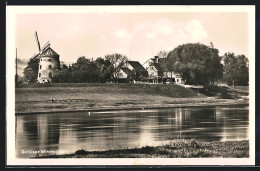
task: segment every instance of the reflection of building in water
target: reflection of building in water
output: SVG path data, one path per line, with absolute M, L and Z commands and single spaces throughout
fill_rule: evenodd
M 39 146 L 43 146 L 46 145 L 46 142 L 48 138 L 48 121 L 46 115 L 39 115 L 37 121 L 38 121 L 37 126 L 38 124 L 37 128 L 39 133 Z
M 156 139 L 158 139 L 158 137 L 154 136 L 156 131 L 157 134 L 159 131 L 160 130 L 156 128 L 160 125 L 158 125 L 157 119 L 153 113 L 149 114 L 147 114 L 147 119 L 142 121 L 144 122 L 144 123 L 140 125 L 140 127 L 139 140 L 138 140 L 140 144 L 137 145 L 141 146 L 154 145 L 158 145 L 160 144 L 156 144 Z
M 183 113 L 182 108 L 176 108 L 175 111 L 175 117 L 174 122 L 175 120 L 175 125 L 179 125 L 178 126 L 180 132 L 182 128 L 181 129 L 182 125 L 182 119 Z
M 72 136 L 75 134 L 75 130 L 73 129 L 72 124 L 70 125 L 61 125 L 60 130 L 60 138 L 59 149 L 61 153 L 66 150 L 64 150 L 64 149 L 68 150 L 65 152 L 71 153 L 77 151 L 75 150 L 79 150 L 75 148 L 77 147 L 70 147 L 72 143 L 73 144 L 77 144 L 79 143 L 77 137 L 78 136 Z M 87 144 L 89 142 L 86 142 L 86 146 Z
M 36 115 L 34 116 L 20 116 L 17 120 L 16 141 L 16 150 L 18 151 L 17 156 L 20 157 L 34 157 L 37 155 L 35 154 L 21 154 L 20 151 L 23 150 L 32 150 L 36 151 L 41 150 L 54 150 L 54 151 L 58 149 L 59 137 L 59 125 L 57 124 L 53 124 L 53 122 L 57 122 L 58 121 L 54 119 L 48 115 Z M 45 154 L 41 153 L 38 155 L 48 155 L 47 153 Z M 22 136 L 19 135 L 24 135 Z

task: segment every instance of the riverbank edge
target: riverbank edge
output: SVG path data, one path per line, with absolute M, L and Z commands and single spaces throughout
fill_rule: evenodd
M 145 146 L 137 148 L 113 149 L 109 150 L 91 151 L 87 151 L 82 149 L 77 151 L 73 153 L 60 154 L 47 156 L 35 157 L 33 158 L 156 158 L 154 157 L 163 158 L 249 158 L 249 144 L 250 144 L 249 140 L 229 141 L 224 141 L 202 142 L 197 142 L 193 139 L 188 140 L 184 139 L 175 139 L 175 141 L 169 143 L 169 144 L 157 146 Z
M 53 111 L 35 112 L 15 112 L 15 115 L 33 115 L 40 114 L 61 113 L 81 112 L 95 112 L 110 111 L 133 110 L 137 110 L 156 109 L 161 109 L 180 108 L 185 108 L 200 107 L 225 106 L 247 106 L 249 105 L 249 101 L 248 100 L 244 100 L 242 101 L 238 101 L 241 103 L 229 103 L 217 102 L 213 104 L 211 103 L 196 104 L 192 103 L 188 104 L 175 104 L 171 106 L 157 106 L 155 107 L 151 106 L 147 106 L 129 107 L 125 108 L 123 107 L 119 107 L 115 108 L 111 106 L 110 108 L 95 109 L 79 110 L 75 110 Z

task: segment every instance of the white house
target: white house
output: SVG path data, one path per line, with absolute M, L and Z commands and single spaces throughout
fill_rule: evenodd
M 166 67 L 163 67 L 163 63 L 164 64 L 168 61 L 164 61 L 167 59 L 165 58 L 160 58 L 157 56 L 153 57 L 155 58 L 151 58 L 148 60 L 143 64 L 148 72 L 149 77 L 148 78 L 152 83 L 167 82 L 174 82 L 177 84 L 183 84 L 183 81 L 180 74 L 176 73 L 175 73 L 172 71 L 167 71 Z

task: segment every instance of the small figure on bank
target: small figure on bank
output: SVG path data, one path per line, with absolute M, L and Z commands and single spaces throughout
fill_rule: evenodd
M 54 102 L 55 100 L 54 96 L 53 98 L 52 96 L 51 101 Z

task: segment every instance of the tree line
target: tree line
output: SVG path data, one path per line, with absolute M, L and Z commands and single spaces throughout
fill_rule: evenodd
M 198 43 L 188 43 L 186 44 L 180 45 L 174 49 L 168 52 L 164 51 L 160 51 L 157 55 L 161 58 L 166 58 L 163 63 L 160 63 L 162 69 L 166 71 L 172 71 L 176 73 L 179 73 L 186 84 L 202 85 L 211 84 L 218 82 L 225 83 L 229 85 L 248 85 L 249 77 L 248 58 L 244 55 L 236 55 L 231 52 L 226 52 L 223 56 L 219 56 L 219 50 L 214 47 L 213 43 L 210 43 L 210 46 Z M 95 60 L 87 58 L 84 56 L 79 57 L 76 62 L 69 66 L 63 65 L 62 69 L 58 70 L 56 74 L 52 77 L 53 82 L 76 82 L 99 83 L 103 83 L 109 80 L 117 80 L 120 76 L 120 69 L 128 59 L 127 56 L 116 53 L 105 55 L 105 58 L 100 57 Z M 36 82 L 37 79 L 38 65 L 37 61 L 33 62 L 24 69 L 25 80 L 32 82 Z
M 77 82 L 98 83 L 103 83 L 110 79 L 115 79 L 117 76 L 121 67 L 122 67 L 127 60 L 127 57 L 121 54 L 115 53 L 117 54 L 110 54 L 105 56 L 105 58 L 100 57 L 95 60 L 91 60 L 87 58 L 84 56 L 78 58 L 76 62 L 69 66 L 64 65 L 62 69 L 58 71 L 56 72 L 58 73 L 53 76 L 53 82 Z
M 119 71 L 120 69 L 125 63 L 128 60 L 126 56 L 121 54 L 115 53 L 116 54 L 111 54 L 105 55 L 105 58 L 99 57 L 95 60 L 87 58 L 84 56 L 79 57 L 76 62 L 71 65 L 68 66 L 65 64 L 62 65 L 60 70 L 57 70 L 53 76 L 52 79 L 53 82 L 73 82 L 78 83 L 76 82 L 99 83 L 103 83 L 107 81 L 108 80 L 116 80 L 119 75 Z M 39 64 L 39 59 L 35 59 L 37 60 L 30 62 L 26 68 L 24 70 L 24 79 L 28 82 L 32 83 L 37 82 L 37 76 Z

